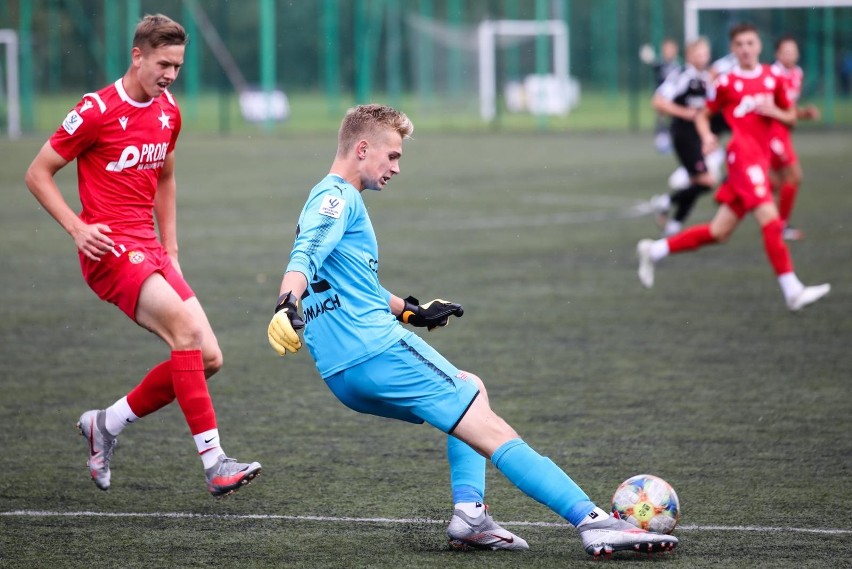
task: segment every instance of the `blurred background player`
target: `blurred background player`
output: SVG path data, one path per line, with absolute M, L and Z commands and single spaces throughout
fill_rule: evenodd
M 705 163 L 709 171 L 717 181 L 722 178 L 725 159 L 725 153 L 722 148 L 718 148 L 705 156 Z M 678 166 L 668 178 L 668 185 L 671 190 L 675 191 L 688 189 L 692 184 L 689 173 L 684 166 Z M 729 53 L 724 56 L 713 61 L 709 68 L 711 79 L 715 80 L 718 76 L 731 70 L 737 61 L 735 54 Z M 721 113 L 710 116 L 712 132 L 718 136 L 731 130 L 726 123 L 723 115 Z M 652 200 L 651 205 L 658 213 L 665 210 L 667 206 L 665 196 L 660 201 Z
M 296 331 L 304 328 L 304 337 L 322 379 L 339 400 L 354 411 L 419 424 L 427 422 L 446 434 L 454 510 L 447 532 L 452 547 L 512 550 L 528 549 L 527 542 L 496 524 L 484 503 L 486 458 L 520 489 L 575 525 L 587 552 L 595 556 L 621 550 L 650 552 L 674 549 L 677 538 L 645 532 L 595 506 L 581 488 L 551 460 L 534 451 L 491 407 L 482 379 L 458 369 L 402 323 L 432 329 L 445 326 L 451 316 L 462 316 L 462 306 L 438 299 L 422 305 L 412 297 L 404 299 L 385 290 L 378 279 L 378 243 L 363 198 L 364 190 L 382 190 L 400 170 L 403 142 L 414 130 L 407 115 L 384 105 L 363 105 L 349 109 L 340 126 L 337 153 L 327 176 L 312 189 L 300 215 L 294 244 L 268 331 L 269 343 L 279 355 L 298 351 L 302 345 Z M 297 305 L 303 301 L 304 320 L 298 316 Z
M 779 215 L 784 227 L 784 237 L 788 240 L 798 240 L 803 238 L 803 233 L 789 225 L 789 220 L 802 179 L 803 172 L 792 142 L 792 130 L 790 126 L 775 121 L 770 142 L 771 156 L 770 179 L 778 198 Z M 819 110 L 813 106 L 801 107 L 797 105 L 804 79 L 803 69 L 798 66 L 799 54 L 798 44 L 793 37 L 785 36 L 778 40 L 775 47 L 775 61 L 772 65 L 773 71 L 785 79 L 788 97 L 796 109 L 797 120 L 818 120 L 820 116 Z
M 655 79 L 655 85 L 660 86 L 672 72 L 679 68 L 680 64 L 678 57 L 679 53 L 679 46 L 677 42 L 671 38 L 667 38 L 662 43 L 660 47 L 660 57 L 652 63 Z M 669 153 L 671 150 L 671 139 L 669 131 L 669 120 L 666 114 L 657 112 L 655 121 L 655 146 L 658 152 L 663 153 Z
M 262 470 L 259 463 L 244 464 L 227 457 L 221 446 L 214 408 L 207 387 L 207 378 L 218 371 L 223 361 L 216 337 L 194 292 L 183 278 L 178 259 L 176 216 L 175 146 L 181 127 L 180 110 L 168 89 L 180 72 L 188 39 L 183 26 L 160 14 L 145 16 L 135 29 L 130 65 L 124 76 L 95 93 L 86 93 L 34 159 L 26 174 L 27 186 L 41 204 L 71 236 L 78 249 L 83 278 L 101 299 L 116 305 L 136 323 L 159 336 L 171 349 L 171 358 L 152 368 L 134 389 L 106 409 L 85 411 L 77 424 L 89 447 L 89 473 L 99 489 L 109 490 L 111 482 L 110 464 L 119 434 L 127 425 L 177 400 L 193 436 L 202 461 L 210 493 L 216 496 L 229 494 L 252 480 Z M 54 180 L 56 172 L 77 159 L 79 195 L 83 207 L 79 216 L 68 206 Z M 162 478 L 177 476 L 166 466 Z M 154 214 L 159 231 L 159 241 L 154 228 Z
M 658 113 L 671 117 L 670 132 L 674 150 L 680 163 L 688 172 L 690 185 L 684 189 L 679 189 L 652 199 L 664 236 L 673 235 L 682 229 L 683 223 L 691 211 L 698 197 L 707 192 L 717 183 L 715 176 L 708 170 L 702 150 L 702 144 L 694 123 L 695 115 L 705 108 L 708 89 L 712 89 L 712 80 L 707 68 L 710 58 L 710 48 L 706 39 L 700 38 L 689 43 L 685 50 L 686 64 L 671 72 L 657 89 L 652 100 L 653 107 Z M 673 205 L 674 215 L 668 215 Z
M 830 291 L 830 284 L 805 287 L 795 274 L 789 251 L 783 239 L 783 227 L 769 187 L 768 173 L 770 158 L 769 142 L 774 121 L 794 124 L 797 112 L 787 97 L 786 82 L 768 66 L 759 63 L 761 41 L 756 28 L 749 24 L 739 24 L 730 30 L 731 50 L 739 62 L 729 73 L 719 76 L 715 83 L 715 92 L 708 98 L 706 110 L 698 114 L 695 122 L 706 153 L 715 148 L 718 142 L 710 127 L 709 114 L 722 112 L 733 132 L 727 151 L 728 163 L 728 178 L 717 191 L 716 198 L 720 204 L 712 222 L 691 227 L 676 235 L 655 241 L 649 239 L 641 240 L 637 246 L 640 281 L 647 287 L 653 287 L 655 264 L 669 255 L 725 241 L 736 228 L 746 213 L 751 213 L 761 227 L 766 254 L 775 272 L 788 308 L 796 311 L 818 300 Z

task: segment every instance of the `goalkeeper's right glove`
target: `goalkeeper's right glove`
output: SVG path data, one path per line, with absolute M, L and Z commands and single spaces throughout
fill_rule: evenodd
M 294 353 L 303 347 L 296 331 L 303 329 L 305 325 L 304 321 L 299 317 L 297 310 L 297 299 L 290 291 L 280 296 L 276 306 L 274 315 L 268 327 L 268 339 L 271 346 L 280 356 L 284 356 L 288 351 Z
M 430 331 L 438 327 L 443 327 L 447 325 L 450 316 L 462 317 L 464 311 L 462 305 L 450 302 L 440 299 L 433 300 L 421 306 L 416 298 L 410 296 L 404 299 L 404 307 L 402 312 L 397 318 L 400 322 L 418 327 L 426 327 Z

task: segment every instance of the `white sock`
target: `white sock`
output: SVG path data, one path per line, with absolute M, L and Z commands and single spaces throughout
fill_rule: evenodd
M 682 223 L 673 219 L 669 219 L 666 223 L 664 230 L 664 235 L 669 236 L 679 233 L 682 229 Z
M 672 190 L 687 189 L 691 184 L 688 173 L 685 167 L 680 166 L 669 176 L 668 183 L 669 186 Z
M 485 510 L 482 502 L 461 502 L 455 504 L 454 508 L 461 511 L 472 518 L 479 517 Z
M 651 260 L 656 263 L 667 256 L 670 253 L 668 241 L 665 239 L 658 239 L 660 240 L 655 240 L 651 246 L 650 251 Z
M 576 526 L 579 528 L 586 524 L 600 521 L 606 519 L 610 517 L 608 513 L 596 506 L 595 509 L 583 518 L 583 520 Z
M 778 281 L 783 293 L 785 299 L 791 299 L 797 297 L 805 288 L 794 272 L 790 272 L 778 276 Z
M 115 437 L 128 425 L 139 419 L 131 409 L 127 401 L 126 396 L 118 400 L 111 406 L 106 409 L 105 424 L 106 430 Z
M 217 463 L 219 455 L 225 454 L 220 445 L 218 429 L 212 429 L 193 436 L 199 454 L 203 463 L 205 469 L 209 468 Z

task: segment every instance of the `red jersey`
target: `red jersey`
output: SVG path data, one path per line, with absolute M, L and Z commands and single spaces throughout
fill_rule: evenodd
M 804 75 L 801 67 L 797 66 L 788 69 L 778 62 L 771 65 L 773 71 L 784 79 L 787 96 L 792 106 L 795 105 L 800 98 Z M 774 130 L 777 136 L 783 139 L 783 135 L 791 130 L 791 126 L 778 122 L 775 123 Z
M 788 99 L 792 104 L 796 104 L 800 97 L 802 86 L 804 82 L 804 74 L 802 68 L 798 66 L 791 68 L 787 68 L 777 61 L 771 67 L 774 72 L 785 79 Z
M 167 155 L 173 151 L 181 128 L 180 111 L 172 95 L 167 91 L 160 97 L 143 103 L 130 99 L 119 80 L 95 93 L 87 93 L 65 119 L 49 141 L 54 150 L 68 161 L 77 160 L 79 194 L 82 207 L 80 218 L 88 224 L 99 223 L 107 224 L 113 232 L 144 238 L 154 237 L 153 205 L 159 177 Z
M 779 108 L 788 109 L 791 105 L 786 86 L 787 82 L 767 65 L 760 64 L 754 70 L 746 71 L 737 66 L 727 74 L 717 77 L 715 84 L 715 97 L 707 99 L 707 106 L 711 113 L 721 112 L 732 129 L 732 137 L 728 147 L 728 153 L 743 157 L 749 157 L 749 161 L 757 161 L 768 165 L 770 151 L 769 147 L 773 126 L 778 121 L 756 113 L 755 109 L 759 103 L 773 101 Z

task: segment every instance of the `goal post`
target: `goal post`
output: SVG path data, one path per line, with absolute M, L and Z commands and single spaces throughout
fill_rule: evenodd
M 18 36 L 16 31 L 11 29 L 0 29 L 0 45 L 5 45 L 5 59 L 6 75 L 5 79 L 6 93 L 7 123 L 8 137 L 13 140 L 21 136 L 21 122 L 18 49 Z
M 569 81 L 568 40 L 568 28 L 563 20 L 487 20 L 479 23 L 478 32 L 480 113 L 483 120 L 490 121 L 495 118 L 497 107 L 497 63 L 496 58 L 497 40 L 498 36 L 524 36 L 529 37 L 550 36 L 553 42 L 552 71 L 559 85 L 563 86 L 567 93 Z
M 685 0 L 684 7 L 684 34 L 687 42 L 697 38 L 699 34 L 699 12 L 703 10 L 735 10 L 760 9 L 809 8 L 852 7 L 852 0 Z

